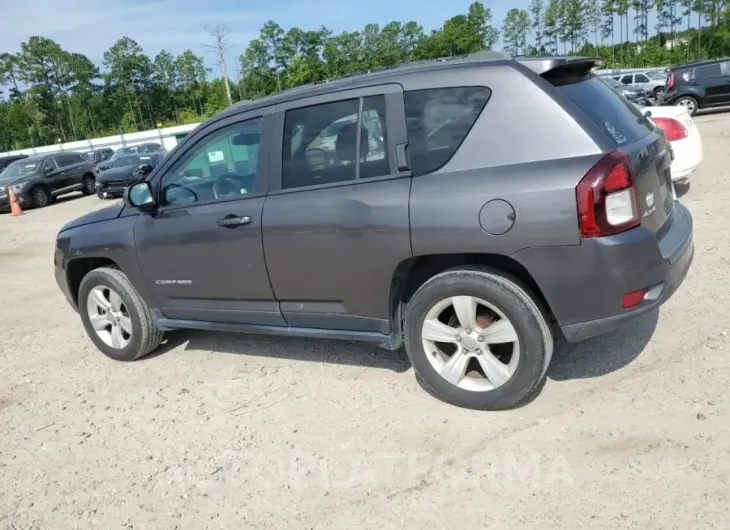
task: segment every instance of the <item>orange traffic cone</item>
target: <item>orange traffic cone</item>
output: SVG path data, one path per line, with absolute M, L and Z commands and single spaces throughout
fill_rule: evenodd
M 11 215 L 16 216 L 23 214 L 22 210 L 14 193 L 12 187 L 8 186 L 8 194 L 10 199 Z

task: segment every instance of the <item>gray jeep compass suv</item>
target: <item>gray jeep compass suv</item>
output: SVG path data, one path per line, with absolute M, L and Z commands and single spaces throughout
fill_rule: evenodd
M 54 259 L 57 282 L 79 315 L 90 338 L 103 353 L 117 360 L 136 360 L 160 346 L 164 331 L 180 328 L 370 341 L 394 350 L 404 344 L 420 383 L 445 402 L 477 409 L 501 409 L 523 403 L 536 393 L 545 377 L 558 333 L 573 342 L 600 334 L 659 306 L 675 292 L 687 273 L 694 254 L 691 213 L 674 197 L 670 174 L 671 150 L 661 130 L 592 73 L 596 59 L 570 58 L 514 60 L 498 54 L 479 54 L 446 60 L 429 61 L 293 89 L 265 99 L 235 105 L 197 127 L 142 181 L 125 190 L 124 204 L 101 210 L 67 224 L 58 235 Z

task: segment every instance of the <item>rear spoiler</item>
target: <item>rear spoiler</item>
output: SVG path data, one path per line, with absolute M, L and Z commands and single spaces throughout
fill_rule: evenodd
M 553 76 L 569 74 L 574 75 L 583 75 L 596 68 L 602 66 L 603 60 L 598 57 L 572 57 L 528 58 L 521 58 L 515 57 L 516 61 L 524 65 L 539 75 L 553 77 Z

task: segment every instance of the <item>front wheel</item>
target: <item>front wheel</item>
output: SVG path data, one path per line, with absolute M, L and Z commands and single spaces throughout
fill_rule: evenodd
M 149 309 L 126 276 L 119 270 L 107 267 L 102 267 L 89 272 L 82 280 L 79 291 L 79 311 L 86 331 L 92 341 L 104 354 L 113 359 L 123 361 L 131 361 L 141 358 L 156 349 L 162 341 L 163 333 L 155 327 Z
M 554 347 L 554 338 L 544 313 L 523 286 L 494 269 L 452 269 L 428 280 L 413 296 L 407 307 L 404 332 L 407 352 L 420 383 L 429 393 L 446 402 L 462 407 L 483 410 L 498 410 L 514 407 L 527 401 L 536 394 L 545 378 Z
M 48 206 L 52 202 L 52 197 L 48 189 L 42 186 L 38 186 L 33 189 L 31 196 L 32 202 L 32 206 L 35 208 L 40 208 Z
M 675 103 L 676 106 L 680 106 L 685 107 L 691 116 L 695 115 L 697 111 L 699 106 L 698 101 L 694 98 L 689 96 L 685 96 L 678 99 Z

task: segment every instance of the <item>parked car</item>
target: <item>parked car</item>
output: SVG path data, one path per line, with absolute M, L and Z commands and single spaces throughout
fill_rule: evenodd
M 66 152 L 65 153 L 49 154 L 30 157 L 11 163 L 0 175 L 0 209 L 9 209 L 8 187 L 10 187 L 16 196 L 21 207 L 43 207 L 49 205 L 55 197 L 76 191 L 81 191 L 85 196 L 95 192 L 95 184 L 92 163 L 84 158 L 80 153 Z
M 0 157 L 0 172 L 4 170 L 7 166 L 16 161 L 28 158 L 28 155 L 24 155 L 12 155 L 4 157 Z
M 608 77 L 603 77 L 600 79 L 604 82 L 616 92 L 631 102 L 643 107 L 652 106 L 652 102 L 645 94 L 643 89 L 639 87 L 629 85 L 625 85 L 615 79 Z
M 86 158 L 93 163 L 97 164 L 109 159 L 113 156 L 114 150 L 110 148 L 102 148 L 85 153 Z
M 668 106 L 654 106 L 642 111 L 655 125 L 663 130 L 667 139 L 672 147 L 673 155 L 673 161 L 671 167 L 672 181 L 679 184 L 687 185 L 692 174 L 697 170 L 703 159 L 703 148 L 699 131 L 696 126 L 686 107 Z
M 121 197 L 125 189 L 134 182 L 140 179 L 143 173 L 152 169 L 163 159 L 163 153 L 152 153 L 148 154 L 139 154 L 124 156 L 117 159 L 113 162 L 112 167 L 100 174 L 96 178 L 96 192 L 99 199 L 116 198 Z
M 95 171 L 98 173 L 105 171 L 110 168 L 115 160 L 123 156 L 139 154 L 146 154 L 160 152 L 164 153 L 165 151 L 163 145 L 156 143 L 146 143 L 135 146 L 121 148 L 114 152 L 113 156 L 107 160 L 96 165 Z
M 199 329 L 370 341 L 394 350 L 404 344 L 418 379 L 427 390 L 449 403 L 480 410 L 518 406 L 537 392 L 544 380 L 558 335 L 575 342 L 609 331 L 663 304 L 683 282 L 694 255 L 692 217 L 686 207 L 674 200 L 670 176 L 671 150 L 664 134 L 635 107 L 590 73 L 598 61 L 590 58 L 518 59 L 489 51 L 465 57 L 417 63 L 284 92 L 253 102 L 234 105 L 197 127 L 145 180 L 126 188 L 123 204 L 83 216 L 65 225 L 57 237 L 54 261 L 56 280 L 97 348 L 113 359 L 132 361 L 158 348 L 167 329 Z M 307 151 L 330 125 L 353 115 L 358 118 L 338 131 L 332 161 L 312 163 Z M 384 142 L 373 147 L 361 116 L 377 114 Z
M 666 74 L 661 71 L 651 70 L 644 72 L 638 72 L 612 76 L 612 78 L 625 86 L 639 87 L 646 96 L 656 97 L 663 91 L 665 86 Z
M 730 59 L 725 59 L 688 63 L 670 69 L 666 83 L 666 89 L 660 101 L 661 105 L 676 105 L 686 107 L 692 117 L 701 109 L 730 105 Z

